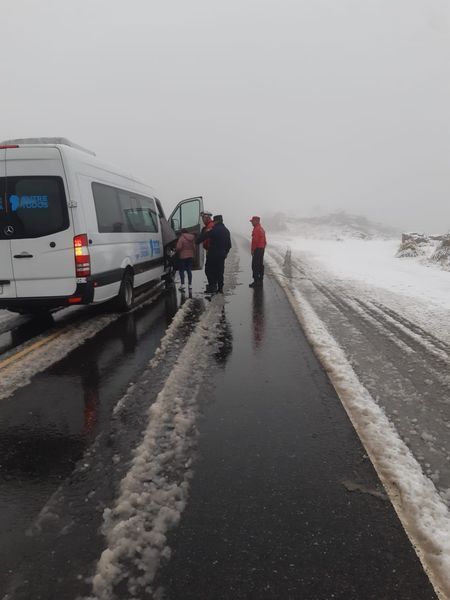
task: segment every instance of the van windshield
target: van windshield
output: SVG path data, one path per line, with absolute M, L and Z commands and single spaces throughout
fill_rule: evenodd
M 63 182 L 61 177 L 51 176 L 21 176 L 15 177 L 0 178 L 0 239 L 36 238 L 53 234 L 68 228 L 70 224 Z

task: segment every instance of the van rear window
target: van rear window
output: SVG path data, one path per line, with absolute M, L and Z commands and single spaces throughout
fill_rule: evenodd
M 68 211 L 63 182 L 60 177 L 52 176 L 23 176 L 15 177 L 0 178 L 0 238 L 5 239 L 35 238 L 50 235 L 67 229 L 70 224 Z

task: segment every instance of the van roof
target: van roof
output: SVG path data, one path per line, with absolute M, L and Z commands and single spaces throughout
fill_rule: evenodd
M 73 148 L 87 153 L 91 155 L 96 156 L 94 152 L 74 143 L 68 139 L 64 137 L 43 137 L 39 138 L 25 138 L 11 139 L 0 142 L 0 146 L 15 145 L 63 145 L 68 146 Z

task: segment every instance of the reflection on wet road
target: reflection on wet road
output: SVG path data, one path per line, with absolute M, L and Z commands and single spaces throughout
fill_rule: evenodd
M 253 295 L 252 306 L 253 310 L 252 314 L 253 328 L 253 336 L 254 346 L 256 350 L 262 343 L 264 335 L 265 318 L 264 313 L 264 287 L 256 287 L 253 291 Z
M 90 447 L 101 439 L 106 447 L 111 429 L 111 411 L 132 380 L 143 370 L 152 356 L 178 307 L 177 297 L 174 292 L 160 298 L 152 306 L 145 306 L 120 318 L 59 362 L 33 378 L 32 384 L 17 390 L 13 396 L 0 402 L 0 527 L 3 542 L 0 546 L 0 591 L 14 591 L 14 598 L 49 598 L 42 589 L 42 596 L 38 596 L 40 552 L 56 556 L 55 548 L 45 548 L 46 540 L 29 534 L 43 507 L 71 475 L 76 465 L 81 469 L 72 485 L 65 485 L 64 511 L 72 501 L 83 503 L 93 489 L 80 490 L 80 483 L 84 478 L 79 462 L 88 456 Z M 33 597 L 21 574 L 16 582 L 14 575 L 18 565 L 23 564 L 27 559 L 31 561 L 35 590 Z M 42 522 L 53 525 L 58 532 L 71 525 L 60 514 L 44 515 Z M 54 577 L 58 580 L 57 566 L 64 572 L 64 556 L 67 560 L 67 552 L 59 552 L 62 560 L 56 561 Z M 104 498 L 97 502 L 97 512 L 88 521 L 90 525 L 101 507 Z M 86 541 L 79 539 L 81 556 Z M 133 446 L 133 433 L 128 444 L 130 451 Z M 112 494 L 107 485 L 102 494 Z M 77 549 L 73 546 L 70 552 L 77 554 Z

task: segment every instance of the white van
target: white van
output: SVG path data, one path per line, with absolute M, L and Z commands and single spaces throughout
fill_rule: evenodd
M 105 302 L 115 298 L 117 309 L 126 310 L 132 306 L 135 289 L 167 276 L 171 270 L 167 250 L 182 227 L 198 234 L 203 203 L 201 197 L 187 199 L 179 203 L 167 222 L 163 209 L 152 188 L 117 170 L 101 163 L 92 152 L 82 149 L 64 138 L 31 138 L 0 143 L 0 308 L 25 313 L 65 306 Z M 203 251 L 200 244 L 193 268 L 202 269 Z

